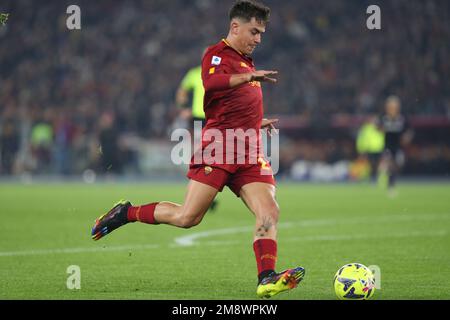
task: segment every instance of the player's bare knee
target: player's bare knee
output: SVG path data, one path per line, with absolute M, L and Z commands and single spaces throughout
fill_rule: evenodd
M 182 218 L 180 221 L 179 227 L 186 229 L 192 228 L 195 224 L 195 221 L 190 219 Z
M 191 228 L 198 225 L 201 221 L 202 219 L 198 217 L 190 216 L 182 216 L 180 220 L 179 226 L 182 228 L 187 229 Z
M 272 202 L 263 206 L 258 210 L 259 212 L 257 215 L 258 219 L 256 219 L 261 221 L 265 220 L 269 220 L 274 224 L 278 223 L 278 220 L 280 212 L 278 204 L 276 202 Z

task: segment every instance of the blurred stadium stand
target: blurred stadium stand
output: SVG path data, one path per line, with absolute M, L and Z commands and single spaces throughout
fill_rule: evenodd
M 204 48 L 226 36 L 228 25 L 227 13 L 232 1 L 195 0 L 75 1 L 81 8 L 82 30 L 69 31 L 66 27 L 66 9 L 73 1 L 1 0 L 0 11 L 10 13 L 8 23 L 0 29 L 0 175 L 42 174 L 79 175 L 85 172 L 124 174 L 173 173 L 173 167 L 169 164 L 170 148 L 168 129 L 176 114 L 174 103 L 175 92 L 185 72 L 200 62 L 200 56 Z M 278 1 L 266 0 L 272 10 L 271 21 L 262 43 L 254 54 L 258 69 L 275 69 L 281 72 L 277 86 L 264 86 L 266 114 L 279 117 L 282 137 L 280 174 L 288 176 L 298 160 L 332 164 L 355 159 L 355 133 L 367 115 L 382 112 L 384 98 L 393 93 L 401 97 L 404 112 L 410 119 L 416 134 L 413 144 L 408 147 L 405 174 L 449 175 L 450 169 L 450 2 L 443 0 L 417 1 L 402 0 L 377 2 L 382 11 L 382 31 L 369 31 L 366 27 L 368 1 L 319 0 Z M 179 175 L 185 168 L 179 168 L 174 172 Z

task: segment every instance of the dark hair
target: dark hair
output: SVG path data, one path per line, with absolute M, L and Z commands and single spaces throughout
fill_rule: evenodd
M 269 20 L 270 12 L 270 8 L 262 4 L 252 0 L 238 0 L 233 6 L 230 10 L 229 15 L 230 21 L 234 18 L 239 18 L 243 19 L 247 22 L 251 20 L 254 16 L 257 22 L 266 24 Z

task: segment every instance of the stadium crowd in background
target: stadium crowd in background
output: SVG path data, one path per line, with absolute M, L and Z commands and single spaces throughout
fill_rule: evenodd
M 0 134 L 1 174 L 18 173 L 25 171 L 68 174 L 81 172 L 87 168 L 119 173 L 130 155 L 124 149 L 124 157 L 114 159 L 114 165 L 101 163 L 108 148 L 99 148 L 102 139 L 116 147 L 122 134 L 131 133 L 147 139 L 167 139 L 167 129 L 176 114 L 175 93 L 182 78 L 189 68 L 198 64 L 204 48 L 225 36 L 222 31 L 227 22 L 224 14 L 229 6 L 229 2 L 208 0 L 186 1 L 78 1 L 82 15 L 82 29 L 71 31 L 66 28 L 66 2 L 32 2 L 24 0 L 5 0 L 0 5 L 1 11 L 10 13 L 8 23 L 0 28 Z M 335 113 L 366 115 L 382 112 L 384 98 L 393 93 L 401 97 L 405 114 L 430 114 L 450 117 L 450 48 L 447 43 L 450 36 L 450 4 L 445 1 L 384 1 L 380 3 L 382 11 L 382 31 L 371 31 L 366 28 L 366 9 L 370 2 L 327 1 L 305 0 L 292 2 L 268 0 L 267 5 L 275 7 L 270 24 L 270 35 L 255 55 L 266 64 L 257 67 L 263 69 L 269 65 L 280 72 L 278 86 L 265 88 L 265 109 L 268 114 L 300 115 L 314 122 L 322 122 Z M 330 161 L 336 153 L 348 157 L 356 154 L 352 142 L 344 141 L 336 152 L 336 143 L 328 141 L 311 142 L 298 139 L 287 143 L 296 143 L 296 148 L 284 151 L 286 167 L 299 158 Z M 443 157 L 450 161 L 449 145 L 428 148 L 423 156 L 432 159 Z M 410 153 L 418 152 L 412 145 Z

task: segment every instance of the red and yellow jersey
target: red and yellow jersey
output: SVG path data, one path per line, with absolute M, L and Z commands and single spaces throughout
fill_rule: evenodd
M 255 67 L 251 58 L 242 54 L 231 47 L 225 39 L 217 44 L 208 48 L 202 60 L 202 79 L 205 90 L 204 101 L 204 109 L 206 117 L 206 124 L 202 132 L 202 139 L 201 148 L 196 151 L 191 162 L 191 167 L 207 164 L 221 168 L 229 172 L 235 172 L 243 164 L 247 165 L 254 164 L 261 165 L 262 160 L 267 163 L 263 157 L 262 141 L 260 129 L 263 116 L 263 102 L 261 86 L 257 81 L 245 83 L 230 89 L 230 79 L 233 74 L 249 73 L 255 71 Z M 220 131 L 223 136 L 211 138 L 210 133 Z M 246 134 L 229 135 L 229 130 Z M 210 158 L 208 150 L 213 147 L 214 151 Z M 207 159 L 215 158 L 212 162 Z
M 203 105 L 206 117 L 206 124 L 203 129 L 201 146 L 197 149 L 192 157 L 188 177 L 197 181 L 203 182 L 220 190 L 227 184 L 239 197 L 241 187 L 247 183 L 260 182 L 275 184 L 272 168 L 265 158 L 262 146 L 261 127 L 263 116 L 263 97 L 260 83 L 256 81 L 246 83 L 230 88 L 230 79 L 232 75 L 254 72 L 255 68 L 252 58 L 244 55 L 231 47 L 225 39 L 215 45 L 208 48 L 202 60 L 202 79 L 205 92 Z M 233 132 L 230 137 L 229 131 Z
M 233 88 L 229 88 L 229 82 L 231 75 L 253 72 L 255 68 L 252 58 L 244 55 L 234 49 L 224 39 L 215 45 L 208 48 L 202 60 L 202 79 L 205 90 L 204 101 L 204 109 L 207 121 L 205 129 L 213 128 L 221 130 L 228 129 L 236 129 L 240 128 L 246 130 L 252 128 L 259 131 L 263 115 L 263 97 L 260 83 L 256 81 L 239 85 Z

